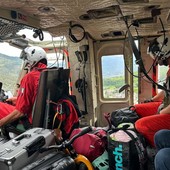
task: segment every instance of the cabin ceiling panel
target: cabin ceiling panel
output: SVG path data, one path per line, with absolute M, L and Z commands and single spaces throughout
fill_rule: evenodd
M 22 12 L 26 15 L 36 17 L 40 20 L 40 28 L 51 31 L 54 35 L 59 36 L 64 34 L 68 34 L 68 30 L 70 22 L 75 23 L 81 24 L 85 29 L 85 31 L 90 33 L 95 40 L 102 39 L 101 33 L 102 34 L 108 33 L 112 31 L 121 31 L 126 32 L 126 25 L 122 19 L 122 15 L 128 18 L 128 24 L 131 24 L 133 20 L 138 20 L 143 18 L 147 18 L 151 17 L 151 10 L 156 9 L 160 9 L 161 13 L 160 16 L 163 22 L 165 29 L 169 31 L 170 25 L 169 13 L 170 5 L 170 1 L 168 0 L 106 0 L 47 0 L 0 0 L 0 8 L 2 8 L 10 10 L 14 10 Z M 141 36 L 146 36 L 154 34 L 157 34 L 157 32 L 161 31 L 162 27 L 158 18 L 157 18 L 156 22 L 152 23 L 153 22 L 139 25 L 138 31 Z M 120 8 L 121 12 L 118 9 L 116 16 L 106 17 L 100 18 L 101 11 L 97 11 L 95 14 L 99 15 L 100 19 L 90 18 L 89 14 L 88 11 L 93 10 L 97 10 L 107 8 L 113 6 L 117 6 Z M 86 20 L 81 20 L 79 17 L 83 15 L 89 16 Z M 136 36 L 136 32 L 134 28 L 131 28 L 132 34 Z M 109 15 L 111 11 L 106 11 L 106 15 Z

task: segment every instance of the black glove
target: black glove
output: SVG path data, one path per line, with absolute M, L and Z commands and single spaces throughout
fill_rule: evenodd
M 153 101 L 152 99 L 147 99 L 143 101 L 145 102 L 144 103 L 154 102 Z

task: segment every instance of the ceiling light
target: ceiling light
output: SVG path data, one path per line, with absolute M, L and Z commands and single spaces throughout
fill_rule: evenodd
M 43 7 L 39 7 L 38 10 L 41 12 L 45 12 L 46 13 L 50 12 L 55 11 L 55 8 L 46 6 L 41 6 Z
M 80 16 L 79 19 L 84 20 L 91 20 L 92 19 L 88 14 L 84 14 Z

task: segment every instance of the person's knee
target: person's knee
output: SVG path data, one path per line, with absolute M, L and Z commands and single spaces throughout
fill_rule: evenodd
M 145 122 L 143 118 L 140 119 L 135 122 L 135 127 L 138 132 L 143 133 L 147 131 L 148 129 L 146 125 L 146 120 Z
M 154 136 L 154 139 L 155 143 L 158 143 L 160 139 L 167 137 L 165 135 L 165 130 L 160 130 L 156 132 Z
M 156 170 L 159 170 L 160 169 L 160 165 L 163 163 L 160 164 L 160 163 L 162 160 L 161 161 L 162 157 L 162 154 L 160 150 L 156 155 L 154 161 L 154 165 Z
M 154 164 L 155 162 L 155 169 L 158 170 L 162 170 L 166 168 L 164 167 L 170 166 L 169 164 L 170 160 L 169 155 L 169 151 L 165 148 L 163 149 L 162 149 L 159 151 L 158 152 L 155 157 Z
M 169 148 L 170 146 L 170 130 L 163 129 L 158 131 L 157 131 L 154 136 L 154 142 L 158 150 L 160 150 L 162 148 Z

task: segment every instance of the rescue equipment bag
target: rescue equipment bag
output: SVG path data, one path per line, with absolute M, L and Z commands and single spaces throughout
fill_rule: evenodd
M 145 170 L 146 168 L 146 150 L 142 140 L 141 139 L 137 132 L 133 129 L 129 129 L 122 127 L 123 128 L 119 128 L 113 129 L 108 131 L 107 135 L 108 141 L 108 148 L 109 166 L 110 170 L 138 170 Z
M 101 129 L 96 129 L 78 138 L 73 142 L 73 148 L 75 149 L 76 153 L 81 154 L 87 157 L 91 162 L 103 154 L 107 146 L 107 134 L 105 130 Z M 80 128 L 78 128 L 73 130 L 70 136 L 70 138 L 79 133 L 79 132 L 83 130 Z
M 57 103 L 53 102 L 50 103 L 54 104 L 54 108 L 55 114 L 53 115 L 52 128 L 53 129 L 60 129 L 62 132 L 62 136 L 64 140 L 69 138 L 70 134 L 71 134 L 72 130 L 79 127 L 79 119 L 80 113 L 78 113 L 78 104 L 75 108 L 75 105 L 71 99 L 65 98 L 61 98 L 63 99 L 59 99 Z
M 131 107 L 128 107 L 116 110 L 111 113 L 111 119 L 110 117 L 112 125 L 114 125 L 116 127 L 121 123 L 135 123 L 135 121 L 139 119 L 139 117 L 135 110 L 135 107 L 133 106 L 129 106 Z

